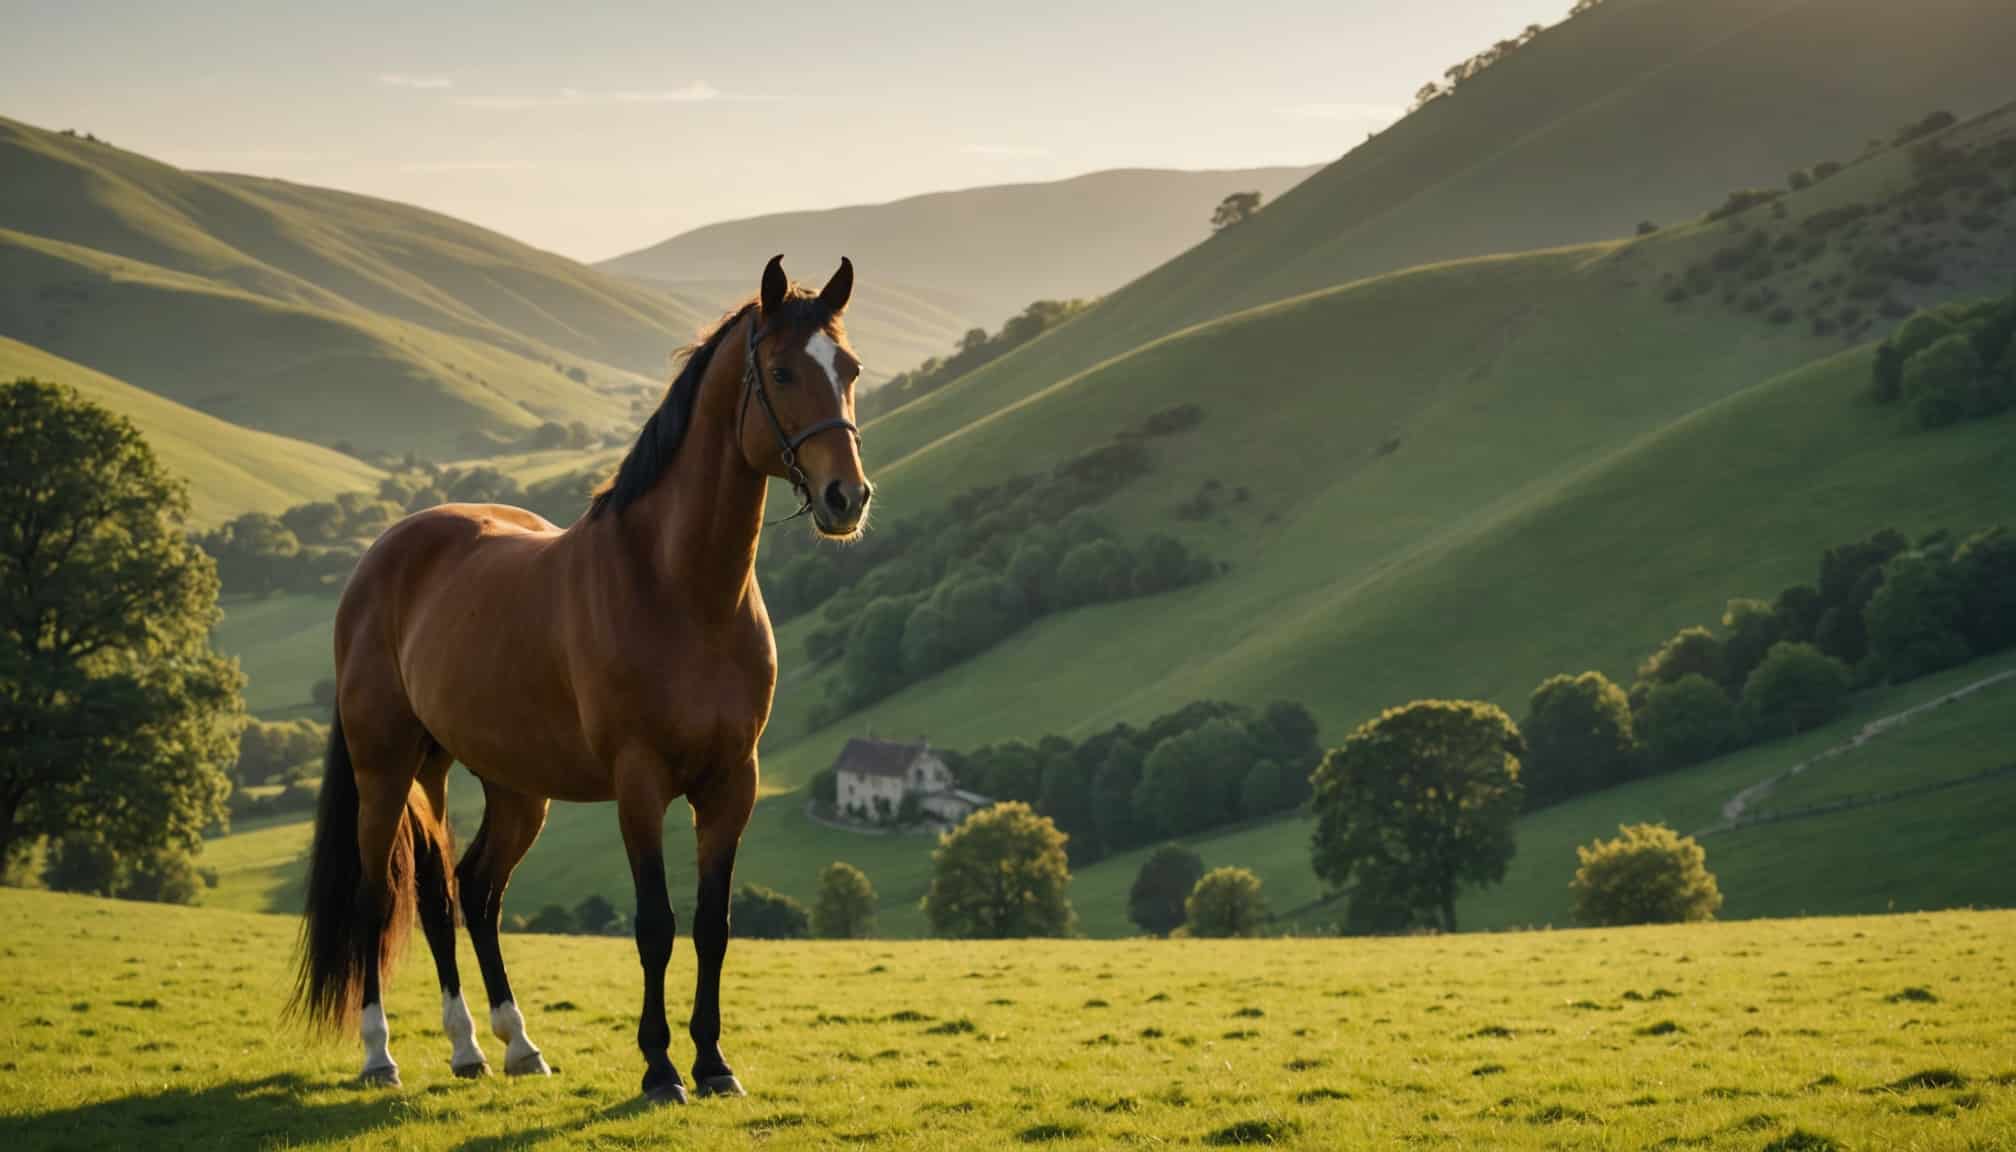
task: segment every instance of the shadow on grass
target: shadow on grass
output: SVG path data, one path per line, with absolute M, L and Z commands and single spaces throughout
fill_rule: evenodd
M 217 1149 L 348 1139 L 398 1120 L 409 1108 L 396 1094 L 339 1088 L 292 1073 L 201 1088 L 174 1088 L 37 1113 L 0 1115 L 0 1148 L 86 1150 L 125 1148 L 156 1150 L 183 1147 Z
M 454 1145 L 454 1152 L 514 1152 L 519 1149 L 532 1148 L 558 1138 L 577 1134 L 590 1127 L 607 1121 L 618 1120 L 666 1108 L 676 1110 L 676 1106 L 655 1104 L 639 1097 L 613 1106 L 592 1112 L 566 1124 L 549 1125 L 469 1139 Z

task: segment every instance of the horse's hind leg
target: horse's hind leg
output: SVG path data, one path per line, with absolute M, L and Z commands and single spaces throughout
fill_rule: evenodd
M 486 805 L 482 825 L 457 869 L 462 906 L 491 1007 L 490 1019 L 493 1033 L 506 1044 L 505 1069 L 507 1075 L 546 1075 L 551 1072 L 538 1048 L 529 1040 L 522 1012 L 515 1003 L 501 955 L 499 932 L 503 895 L 511 875 L 543 828 L 549 802 L 508 790 L 485 781 Z
M 357 963 L 363 974 L 360 1032 L 365 1052 L 359 1083 L 398 1085 L 398 1066 L 389 1053 L 389 1027 L 381 996 L 381 979 L 398 953 L 414 917 L 414 835 L 409 803 L 415 775 L 432 742 L 416 720 L 391 708 L 352 707 L 345 698 L 346 737 L 354 768 L 358 799 L 357 839 L 362 875 L 360 910 L 365 930 L 357 935 Z
M 433 958 L 442 995 L 442 1023 L 452 1045 L 451 1069 L 458 1078 L 477 1078 L 488 1073 L 488 1064 L 476 1036 L 475 1026 L 463 995 L 457 962 L 455 933 L 457 900 L 453 843 L 447 816 L 445 789 L 452 758 L 436 744 L 422 766 L 415 791 L 420 802 L 412 810 L 416 848 L 415 870 L 421 924 Z

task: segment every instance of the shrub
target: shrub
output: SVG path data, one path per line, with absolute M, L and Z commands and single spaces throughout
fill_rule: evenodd
M 790 897 L 759 885 L 746 884 L 733 894 L 730 904 L 730 918 L 736 935 L 753 939 L 801 939 L 808 936 L 810 925 L 809 914 L 805 906 Z
M 1705 867 L 1705 852 L 1694 838 L 1680 836 L 1661 823 L 1619 827 L 1619 837 L 1576 848 L 1580 863 L 1571 884 L 1577 920 L 1594 927 L 1712 920 L 1723 902 L 1715 878 Z
M 1902 372 L 1902 389 L 1920 428 L 1935 428 L 1983 414 L 1987 406 L 1989 392 L 1984 386 L 1984 367 L 1971 339 L 1965 333 L 1954 332 L 1906 359 Z
M 827 939 L 862 939 L 871 937 L 875 931 L 878 902 L 873 886 L 863 872 L 850 864 L 835 861 L 822 873 L 811 917 L 811 927 L 816 936 Z
M 621 913 L 609 900 L 598 893 L 593 893 L 581 900 L 574 909 L 573 916 L 576 928 L 581 933 L 592 935 L 606 934 L 621 921 Z
M 1223 867 L 1210 871 L 1198 880 L 1186 903 L 1185 927 L 1191 936 L 1202 938 L 1225 938 L 1258 936 L 1263 928 L 1267 914 L 1266 904 L 1261 894 L 1261 881 L 1252 871 L 1243 868 Z
M 1976 653 L 1987 654 L 2016 644 L 2016 537 L 1999 528 L 1981 533 L 1967 540 L 1955 554 L 1955 566 L 1963 600 L 1962 627 L 1969 644 Z
M 1847 666 L 1811 645 L 1788 642 L 1775 645 L 1747 680 L 1743 692 L 1743 710 L 1754 732 L 1761 736 L 1787 735 L 1816 728 L 1840 713 L 1851 684 Z
M 1067 895 L 1070 878 L 1064 838 L 1050 819 L 1040 816 L 1024 802 L 1003 802 L 969 816 L 959 827 L 942 837 L 933 853 L 933 877 L 923 907 L 935 934 L 951 937 L 993 939 L 1068 935 L 1076 920 Z
M 184 905 L 196 904 L 205 885 L 189 855 L 185 852 L 170 849 L 150 854 L 129 862 L 124 870 L 124 877 L 116 894 L 121 899 Z
M 1130 889 L 1128 908 L 1129 919 L 1144 931 L 1160 936 L 1167 935 L 1183 925 L 1187 917 L 1187 901 L 1204 874 L 1203 860 L 1196 852 L 1180 845 L 1166 844 L 1155 849 L 1142 864 Z
M 556 904 L 550 904 L 544 907 L 526 922 L 524 930 L 530 933 L 554 935 L 574 934 L 576 927 L 572 914 L 566 907 Z
M 1600 673 L 1592 671 L 1576 676 L 1559 675 L 1545 680 L 1531 696 L 1527 717 L 1521 727 L 1528 746 L 1522 773 L 1529 809 L 1541 807 L 1576 794 L 1609 786 L 1629 776 L 1636 753 L 1632 714 L 1625 693 Z
M 1649 692 L 1643 714 L 1643 741 L 1654 765 L 1663 772 L 1709 759 L 1732 747 L 1737 738 L 1737 715 L 1734 705 L 1721 687 L 1703 675 L 1689 674 L 1671 683 L 1658 685 Z
M 115 894 L 122 880 L 122 871 L 116 851 L 95 837 L 85 833 L 60 837 L 52 841 L 47 851 L 42 876 L 44 885 L 52 891 L 69 892 L 109 897 Z

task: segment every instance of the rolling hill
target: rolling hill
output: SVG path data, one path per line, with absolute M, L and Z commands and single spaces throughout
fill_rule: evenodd
M 248 177 L 185 172 L 96 141 L 0 121 L 0 334 L 237 424 L 366 453 L 416 452 L 436 459 L 495 451 L 545 421 L 583 421 L 599 432 L 629 431 L 632 400 L 652 394 L 667 358 L 708 316 L 667 296 L 434 213 L 360 196 Z
M 0 338 L 0 382 L 29 377 L 68 384 L 88 399 L 132 419 L 165 467 L 191 484 L 193 527 L 209 529 L 247 510 L 276 514 L 295 505 L 375 486 L 379 471 L 349 456 L 308 443 L 240 427 L 10 339 Z
M 709 225 L 601 263 L 602 270 L 708 293 L 724 302 L 745 294 L 748 271 L 781 250 L 801 276 L 823 275 L 845 254 L 863 269 L 863 304 L 891 306 L 913 316 L 916 305 L 963 318 L 951 337 L 924 348 L 923 355 L 943 355 L 966 327 L 994 328 L 1035 299 L 1091 298 L 1106 294 L 1206 238 L 1213 208 L 1229 193 L 1256 189 L 1270 202 L 1316 169 L 1285 167 L 1218 171 L 1113 170 L 1052 182 L 995 186 L 926 194 L 881 204 L 769 215 Z M 869 359 L 878 358 L 870 336 L 882 323 L 878 314 L 855 321 Z M 885 364 L 884 371 L 908 369 L 922 357 Z

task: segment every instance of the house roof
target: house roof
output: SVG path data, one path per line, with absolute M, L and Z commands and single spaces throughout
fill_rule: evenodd
M 919 756 L 928 749 L 924 743 L 911 744 L 860 738 L 853 738 L 848 741 L 834 765 L 835 773 L 849 773 L 862 776 L 887 777 L 902 777 Z

